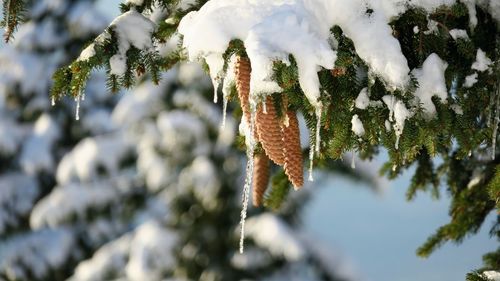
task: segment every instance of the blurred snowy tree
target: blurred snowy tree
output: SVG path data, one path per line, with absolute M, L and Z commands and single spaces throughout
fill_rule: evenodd
M 121 6 L 122 12 L 82 54 L 83 58 L 57 71 L 51 94 L 56 100 L 68 95 L 80 100 L 90 71 L 102 67 L 108 71 L 108 85 L 111 90 L 132 87 L 135 79 L 146 73 L 156 83 L 162 72 L 183 61 L 200 61 L 211 75 L 217 101 L 217 88 L 228 81 L 237 80 L 238 95 L 223 87 L 224 104 L 238 100 L 244 116 L 240 129 L 245 138 L 248 164 L 244 190 L 247 198 L 252 183 L 259 183 L 258 194 L 262 194 L 262 154 L 284 169 L 273 171 L 280 183 L 270 190 L 267 206 L 278 205 L 286 199 L 288 180 L 297 188 L 303 183 L 302 155 L 296 141 L 295 112 L 300 112 L 305 118 L 311 141 L 309 148 L 310 166 L 329 166 L 350 150 L 367 159 L 387 150 L 389 159 L 381 171 L 392 179 L 408 168 L 416 167 L 407 195 L 410 201 L 420 191 L 429 191 L 435 199 L 440 196 L 440 186 L 444 185 L 452 201 L 450 205 L 450 221 L 438 229 L 417 251 L 418 256 L 426 257 L 448 241 L 460 243 L 468 236 L 477 233 L 489 214 L 497 215 L 490 232 L 493 239 L 500 239 L 500 151 L 498 142 L 500 119 L 500 1 L 496 0 L 265 0 L 197 0 L 177 10 L 176 0 L 126 0 Z M 483 256 L 485 267 L 480 271 L 500 269 L 500 247 Z M 159 53 L 156 47 L 173 36 L 181 36 L 181 43 L 178 49 L 167 54 Z M 167 12 L 151 20 L 148 15 L 159 6 Z M 246 202 L 241 220 L 244 226 Z M 235 78 L 232 67 L 238 70 Z
M 220 129 L 222 110 L 209 101 L 210 83 L 197 65 L 184 65 L 165 74 L 160 85 L 145 81 L 132 93 L 120 98 L 105 94 L 105 76 L 98 72 L 88 80 L 85 96 L 78 96 L 78 102 L 63 100 L 52 107 L 48 95 L 52 74 L 57 68 L 75 58 L 86 42 L 104 28 L 106 21 L 95 9 L 91 0 L 69 1 L 44 0 L 26 2 L 25 23 L 20 26 L 11 44 L 0 49 L 0 280 L 166 280 L 291 280 L 353 280 L 352 274 L 342 266 L 341 260 L 302 233 L 299 226 L 299 213 L 308 195 L 305 191 L 295 195 L 283 206 L 269 202 L 269 206 L 282 210 L 275 216 L 254 208 L 247 223 L 248 244 L 245 254 L 237 254 L 241 177 L 244 160 L 235 145 L 236 122 L 232 116 L 227 117 L 225 129 Z M 163 45 L 159 51 L 168 53 L 177 45 L 175 39 Z M 332 169 L 350 173 L 343 164 Z M 284 185 L 278 177 L 273 184 Z M 82 119 L 75 122 L 75 114 Z

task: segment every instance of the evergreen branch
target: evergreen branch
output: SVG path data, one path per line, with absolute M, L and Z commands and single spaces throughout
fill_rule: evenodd
M 3 19 L 0 23 L 0 27 L 5 28 L 4 36 L 4 40 L 7 44 L 12 38 L 14 33 L 19 23 L 23 21 L 24 17 L 25 5 L 25 1 L 21 0 L 3 0 Z

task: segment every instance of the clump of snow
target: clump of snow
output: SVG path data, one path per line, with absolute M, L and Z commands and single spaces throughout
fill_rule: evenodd
M 336 58 L 336 54 L 330 47 L 328 43 L 328 34 L 322 30 L 318 32 L 313 29 L 319 22 L 308 12 L 302 1 L 284 1 L 272 2 L 260 0 L 256 1 L 234 1 L 220 0 L 207 2 L 199 11 L 190 13 L 183 18 L 179 27 L 179 31 L 184 37 L 183 45 L 188 49 L 190 59 L 194 60 L 203 57 L 209 65 L 212 78 L 215 82 L 220 79 L 224 62 L 222 56 L 231 40 L 237 38 L 244 41 L 247 53 L 252 63 L 251 94 L 255 97 L 259 94 L 265 94 L 282 91 L 280 87 L 272 79 L 272 71 L 273 61 L 278 60 L 288 63 L 288 55 L 293 54 L 297 62 L 299 70 L 299 82 L 304 92 L 312 105 L 317 106 L 319 95 L 319 81 L 317 74 L 317 67 L 333 68 Z
M 467 30 L 459 29 L 453 29 L 449 31 L 450 36 L 456 41 L 459 39 L 468 40 L 469 40 L 469 37 L 466 31 Z
M 483 275 L 487 278 L 493 281 L 500 281 L 500 272 L 496 271 L 487 271 L 483 272 Z
M 191 165 L 184 169 L 179 176 L 179 188 L 186 190 L 192 190 L 197 199 L 202 203 L 204 207 L 210 210 L 216 207 L 214 204 L 221 185 L 220 181 L 217 177 L 217 172 L 213 163 L 208 158 L 201 156 L 194 159 Z
M 365 133 L 365 130 L 363 124 L 359 118 L 357 114 L 355 114 L 352 118 L 351 122 L 352 126 L 352 130 L 358 137 L 362 137 Z
M 103 246 L 96 252 L 92 258 L 79 264 L 76 269 L 74 275 L 68 280 L 73 281 L 96 281 L 108 279 L 110 276 L 122 278 L 133 281 L 150 280 L 162 280 L 163 275 L 175 264 L 175 257 L 173 254 L 173 249 L 178 243 L 178 238 L 176 234 L 154 221 L 148 221 L 143 223 L 135 230 Z
M 124 135 L 118 133 L 85 139 L 78 143 L 72 151 L 64 156 L 57 169 L 56 176 L 58 183 L 63 184 L 67 183 L 77 178 L 83 181 L 89 181 L 97 176 L 100 168 L 104 168 L 108 175 L 114 175 L 118 170 L 120 162 L 131 150 L 131 145 L 127 140 Z
M 428 18 L 427 29 L 427 30 L 423 32 L 426 35 L 434 34 L 438 34 L 439 33 L 438 24 L 436 21 L 429 19 Z
M 81 184 L 73 183 L 54 188 L 51 193 L 36 204 L 31 213 L 30 224 L 32 228 L 37 229 L 47 226 L 55 226 L 67 221 L 71 217 L 75 215 L 79 218 L 84 217 L 87 211 L 93 208 L 97 208 L 107 206 L 112 202 L 119 199 L 118 192 L 108 181 L 104 181 L 85 185 Z
M 483 72 L 489 69 L 489 67 L 492 63 L 491 59 L 489 59 L 486 55 L 486 53 L 479 48 L 477 51 L 476 57 L 476 61 L 472 64 L 471 68 L 480 72 Z
M 78 61 L 87 61 L 96 54 L 95 49 L 95 45 L 96 44 L 92 43 L 82 51 L 77 60 Z
M 125 269 L 128 279 L 133 280 L 161 280 L 164 272 L 173 266 L 176 262 L 175 257 L 172 252 L 173 248 L 177 245 L 177 235 L 173 232 L 163 227 L 156 222 L 146 222 L 137 229 L 130 245 L 130 257 L 127 265 Z
M 475 30 L 474 29 L 477 25 L 478 21 L 477 17 L 476 4 L 477 0 L 461 0 L 466 6 L 468 11 L 469 21 L 469 26 L 471 30 Z
M 75 270 L 74 275 L 68 280 L 73 281 L 96 281 L 103 280 L 108 276 L 115 272 L 122 272 L 127 263 L 128 257 L 128 253 L 130 249 L 130 244 L 134 235 L 131 233 L 123 236 L 105 245 L 95 252 L 91 259 L 79 263 Z
M 21 221 L 21 217 L 29 214 L 33 206 L 39 195 L 39 188 L 34 178 L 18 173 L 8 173 L 0 176 L 0 235 L 6 231 L 10 227 L 16 227 Z
M 396 139 L 395 148 L 398 149 L 400 136 L 402 135 L 404 129 L 405 121 L 411 117 L 412 113 L 408 110 L 403 102 L 395 97 L 391 95 L 387 95 L 382 98 L 384 102 L 387 106 L 389 110 L 389 121 L 394 122 L 393 127 L 396 135 Z M 387 127 L 387 122 L 386 125 Z
M 54 120 L 48 114 L 42 114 L 35 123 L 34 128 L 31 136 L 25 141 L 20 158 L 20 163 L 23 168 L 28 174 L 33 175 L 41 171 L 49 171 L 53 169 L 54 163 L 52 148 L 53 144 L 60 136 L 60 131 Z
M 465 77 L 465 81 L 463 85 L 465 88 L 469 88 L 472 87 L 476 82 L 477 84 L 478 73 L 474 73 Z
M 10 155 L 14 154 L 17 150 L 25 134 L 25 130 L 21 128 L 15 123 L 8 119 L 0 119 L 0 152 L 5 155 Z
M 283 256 L 289 261 L 296 261 L 305 257 L 306 251 L 300 240 L 296 237 L 291 229 L 282 221 L 274 215 L 267 213 L 251 217 L 246 224 L 247 228 L 246 232 L 249 238 L 250 237 L 260 246 L 268 249 L 274 255 Z
M 183 148 L 191 147 L 193 155 L 204 155 L 208 153 L 208 148 L 205 141 L 207 138 L 207 128 L 198 117 L 188 112 L 181 110 L 173 110 L 171 111 L 165 111 L 160 113 L 157 119 L 157 127 L 162 136 L 163 136 L 160 142 L 161 147 L 175 157 L 179 152 L 183 151 Z
M 427 57 L 423 64 L 422 68 L 413 70 L 412 73 L 418 81 L 419 85 L 414 94 L 418 99 L 422 106 L 426 117 L 431 118 L 435 117 L 436 113 L 436 108 L 432 101 L 432 96 L 437 96 L 442 102 L 446 102 L 447 96 L 447 92 L 445 76 L 445 71 L 447 67 L 447 63 L 440 59 L 439 56 L 434 53 Z
M 6 276 L 8 280 L 29 280 L 33 278 L 39 279 L 43 279 L 55 268 L 60 268 L 74 253 L 75 242 L 73 233 L 67 229 L 62 228 L 55 230 L 49 229 L 18 235 L 11 239 L 0 242 L 0 275 Z
M 118 52 L 110 58 L 111 74 L 120 75 L 124 74 L 126 70 L 126 53 L 131 46 L 141 50 L 148 50 L 152 48 L 151 34 L 152 34 L 155 28 L 155 24 L 140 13 L 132 9 L 116 18 L 109 26 L 113 28 L 117 35 L 118 41 Z
M 368 94 L 368 90 L 367 88 L 363 88 L 360 92 L 358 96 L 355 101 L 355 107 L 359 109 L 365 109 L 369 106 L 370 102 L 370 100 Z

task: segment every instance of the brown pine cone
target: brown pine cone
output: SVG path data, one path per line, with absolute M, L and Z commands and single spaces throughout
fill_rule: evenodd
M 285 162 L 283 136 L 283 132 L 277 112 L 271 97 L 266 97 L 266 112 L 264 112 L 263 106 L 259 105 L 256 115 L 256 126 L 258 137 L 267 156 L 278 165 L 284 165 Z
M 268 157 L 263 153 L 254 156 L 254 165 L 252 185 L 253 203 L 254 206 L 257 207 L 261 206 L 266 189 L 267 189 L 270 175 L 270 162 Z
M 238 56 L 236 60 L 235 69 L 235 74 L 236 86 L 242 110 L 247 122 L 247 124 L 251 124 L 251 116 L 249 100 L 250 81 L 251 71 L 251 67 L 249 59 L 245 57 Z
M 285 124 L 282 125 L 283 129 L 283 138 L 284 148 L 285 162 L 284 167 L 285 173 L 296 190 L 301 188 L 304 182 L 303 177 L 303 160 L 302 151 L 300 143 L 300 132 L 297 117 L 295 111 L 287 111 L 288 122 L 288 126 Z

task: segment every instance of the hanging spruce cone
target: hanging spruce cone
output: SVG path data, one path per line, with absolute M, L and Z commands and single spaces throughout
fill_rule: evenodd
M 250 106 L 249 101 L 250 79 L 251 71 L 251 67 L 249 59 L 245 57 L 238 56 L 236 60 L 235 71 L 236 89 L 237 87 L 238 96 L 242 109 L 244 115 L 248 124 L 250 124 L 251 120 Z
M 295 189 L 300 189 L 303 185 L 303 160 L 302 151 L 300 143 L 300 133 L 299 129 L 298 120 L 295 112 L 291 111 L 287 111 L 288 122 L 288 126 L 285 124 L 283 124 L 283 138 L 284 148 L 285 162 L 284 167 L 285 173 L 288 177 Z
M 263 153 L 254 156 L 254 167 L 252 184 L 253 200 L 253 205 L 257 207 L 261 206 L 265 192 L 267 188 L 269 180 L 270 174 L 270 165 L 269 167 L 270 162 L 269 158 Z
M 265 111 L 263 105 L 260 105 L 256 114 L 256 126 L 258 137 L 267 156 L 278 165 L 283 165 L 285 162 L 285 158 L 283 148 L 284 147 L 283 140 L 283 133 L 278 115 L 272 99 L 271 97 L 267 97 L 265 105 L 266 106 Z

